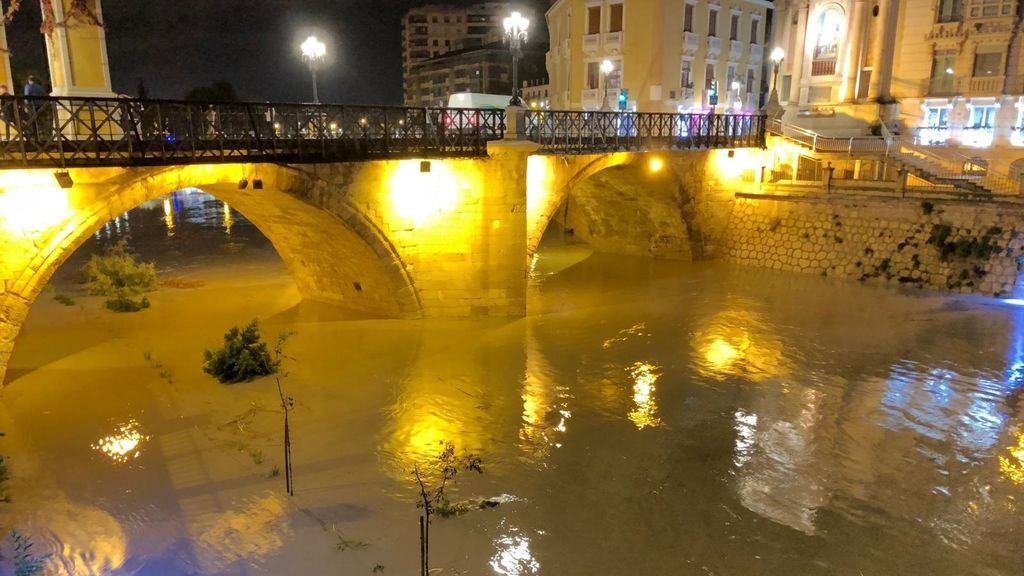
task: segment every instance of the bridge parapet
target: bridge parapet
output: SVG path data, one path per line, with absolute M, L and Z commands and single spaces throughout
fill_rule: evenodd
M 506 139 L 506 110 L 271 103 L 215 103 L 119 98 L 73 98 L 0 96 L 0 169 L 141 166 L 251 162 L 300 164 L 410 158 L 487 157 L 487 142 Z M 620 112 L 526 111 L 518 109 L 511 138 L 521 137 L 539 144 L 539 153 L 566 154 L 624 151 L 676 150 L 765 146 L 765 117 L 756 115 L 674 114 Z

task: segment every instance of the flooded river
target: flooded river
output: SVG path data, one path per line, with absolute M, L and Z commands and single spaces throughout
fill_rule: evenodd
M 363 319 L 300 298 L 284 266 L 259 232 L 226 205 L 198 192 L 180 192 L 114 221 L 67 262 L 33 308 L 12 358 L 0 412 L 0 452 L 9 456 L 11 503 L 0 504 L 0 528 L 29 535 L 53 574 L 169 575 L 174 574 L 417 574 L 419 560 L 417 492 L 411 469 L 430 465 L 445 440 L 482 458 L 484 474 L 461 472 L 448 492 L 453 501 L 493 499 L 499 505 L 433 521 L 430 563 L 443 574 L 552 575 L 1018 575 L 1024 572 L 1024 309 L 990 300 L 881 289 L 816 277 L 744 269 L 718 263 L 683 263 L 589 254 L 584 247 L 550 244 L 533 267 L 528 318 L 515 320 L 411 321 Z M 256 316 L 269 340 L 289 331 L 284 387 L 296 402 L 291 418 L 296 495 L 284 491 L 281 412 L 273 378 L 227 387 L 202 373 L 202 351 L 218 345 L 225 330 Z M 152 308 L 136 315 L 106 312 L 98 298 L 80 295 L 79 270 L 92 251 L 129 234 L 132 247 L 170 282 L 151 296 Z M 55 294 L 73 295 L 73 306 L 54 301 Z

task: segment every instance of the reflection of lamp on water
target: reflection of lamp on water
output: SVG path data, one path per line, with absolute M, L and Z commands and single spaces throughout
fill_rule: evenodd
M 637 362 L 630 369 L 630 374 L 634 381 L 633 392 L 633 400 L 636 407 L 627 415 L 639 430 L 648 427 L 657 427 L 661 425 L 660 419 L 657 415 L 657 405 L 654 399 L 655 383 L 661 377 L 656 366 L 642 362 Z

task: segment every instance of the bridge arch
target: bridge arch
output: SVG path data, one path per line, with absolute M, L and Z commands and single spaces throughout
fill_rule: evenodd
M 0 375 L 5 367 L 28 309 L 62 263 L 94 233 L 113 218 L 146 202 L 182 188 L 198 188 L 221 199 L 247 217 L 270 241 L 290 272 L 302 296 L 386 317 L 420 317 L 422 309 L 409 272 L 388 237 L 347 197 L 310 173 L 284 166 L 240 164 L 236 165 L 196 165 L 162 168 L 92 169 L 70 171 L 75 187 L 66 191 L 56 187 L 52 171 L 21 171 L 0 174 L 0 218 L 2 259 L 0 265 L 5 288 L 0 305 Z
M 566 156 L 532 156 L 528 164 L 528 252 L 531 256 L 536 252 L 545 233 L 553 222 L 569 230 L 574 239 L 588 243 L 597 251 L 689 260 L 702 258 L 701 228 L 693 210 L 694 197 L 698 192 L 691 183 L 698 182 L 706 159 L 701 152 L 663 153 L 618 152 L 610 154 Z

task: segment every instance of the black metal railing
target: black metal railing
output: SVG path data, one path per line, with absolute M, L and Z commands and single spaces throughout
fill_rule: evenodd
M 446 109 L 267 103 L 203 103 L 179 101 L 88 98 L 41 98 L 0 96 L 0 167 L 58 167 L 156 165 L 229 162 L 274 162 L 301 163 L 411 157 L 486 156 L 486 141 L 504 138 L 505 123 L 503 110 Z
M 662 113 L 555 111 L 531 111 L 525 113 L 525 134 L 528 139 L 540 144 L 543 153 L 582 153 L 627 150 L 658 150 L 681 149 L 759 147 L 765 146 L 765 116 L 738 114 Z
M 486 157 L 488 142 L 505 138 L 506 112 L 501 110 L 268 103 L 208 103 L 161 100 L 0 96 L 0 168 L 116 166 L 233 162 L 317 163 L 413 157 Z M 765 146 L 765 117 L 756 115 L 549 111 L 528 110 L 515 125 L 524 131 L 521 136 L 540 144 L 542 153 L 568 154 L 625 150 L 685 149 Z

